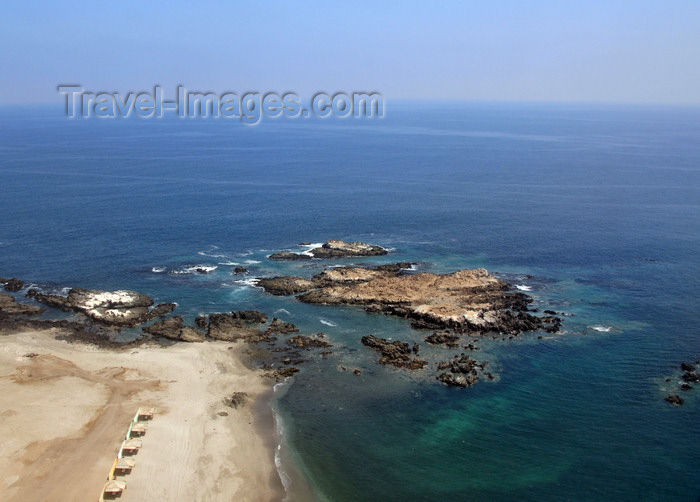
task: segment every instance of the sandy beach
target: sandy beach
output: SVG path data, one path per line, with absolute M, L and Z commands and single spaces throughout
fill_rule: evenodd
M 177 344 L 167 348 L 141 347 L 116 351 L 56 340 L 50 331 L 24 331 L 0 336 L 0 449 L 0 499 L 7 502 L 48 501 L 97 501 L 132 417 L 140 406 L 153 406 L 157 412 L 148 426 L 140 451 L 133 457 L 136 463 L 131 474 L 124 476 L 128 487 L 117 500 L 125 502 L 170 501 L 279 501 L 285 496 L 274 463 L 274 441 L 271 415 L 267 403 L 271 390 L 271 383 L 243 364 L 239 356 L 244 345 L 221 342 Z M 223 399 L 235 392 L 246 392 L 251 400 L 239 408 L 225 406 Z

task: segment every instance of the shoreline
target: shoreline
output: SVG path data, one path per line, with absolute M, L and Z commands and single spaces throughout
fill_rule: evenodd
M 182 501 L 223 501 L 238 500 L 251 502 L 282 500 L 286 495 L 275 464 L 276 441 L 271 403 L 273 384 L 243 362 L 244 343 L 210 342 L 203 344 L 176 344 L 166 348 L 145 346 L 117 350 L 55 339 L 60 330 L 23 330 L 0 335 L 0 391 L 4 397 L 0 407 L 0 434 L 4 452 L 0 465 L 4 475 L 0 482 L 0 492 L 7 501 L 42 500 L 50 494 L 68 500 L 97 500 L 131 417 L 139 406 L 154 406 L 157 414 L 149 424 L 132 473 L 123 477 L 128 486 L 119 499 L 123 502 L 157 500 Z M 244 406 L 228 407 L 222 400 L 235 392 L 246 392 L 251 400 Z

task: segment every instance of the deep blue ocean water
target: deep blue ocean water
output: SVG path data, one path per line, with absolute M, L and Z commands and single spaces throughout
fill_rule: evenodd
M 0 110 L 0 277 L 16 276 L 46 288 L 70 286 L 135 289 L 162 301 L 178 301 L 180 314 L 192 319 L 197 313 L 257 308 L 297 324 L 305 333 L 325 332 L 334 345 L 334 356 L 303 364 L 303 371 L 278 390 L 274 405 L 278 414 L 282 468 L 291 477 L 290 498 L 338 501 L 593 501 L 697 501 L 700 497 L 700 388 L 681 394 L 687 402 L 677 409 L 662 400 L 668 393 L 679 393 L 680 362 L 700 359 L 700 108 L 559 105 L 388 103 L 384 120 L 268 120 L 253 128 L 223 120 L 68 120 L 51 107 L 7 107 Z M 366 241 L 392 248 L 390 256 L 343 263 L 419 261 L 421 270 L 440 272 L 482 266 L 530 290 L 537 307 L 567 312 L 562 334 L 483 342 L 476 358 L 488 360 L 499 378 L 462 390 L 443 387 L 421 372 L 411 373 L 378 366 L 375 354 L 358 343 L 364 333 L 421 342 L 426 333 L 413 330 L 402 320 L 366 314 L 361 309 L 304 305 L 291 298 L 270 297 L 248 283 L 250 277 L 285 273 L 312 275 L 326 263 L 274 263 L 265 259 L 269 253 L 331 238 Z M 218 266 L 210 275 L 179 273 L 194 265 Z M 249 277 L 232 276 L 235 263 L 250 268 Z M 433 360 L 452 352 L 425 348 Z M 359 378 L 340 366 L 362 369 Z

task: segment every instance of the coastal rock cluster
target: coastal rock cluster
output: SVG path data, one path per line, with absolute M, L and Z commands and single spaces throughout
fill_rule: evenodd
M 27 297 L 50 308 L 81 314 L 82 319 L 68 320 L 34 319 L 30 318 L 48 311 L 39 305 L 19 303 L 11 294 L 0 293 L 0 330 L 11 331 L 28 328 L 39 329 L 61 328 L 61 334 L 56 337 L 70 341 L 77 340 L 105 347 L 122 348 L 160 340 L 194 343 L 200 343 L 212 340 L 235 342 L 241 340 L 253 346 L 263 344 L 263 348 L 254 350 L 260 360 L 273 358 L 263 365 L 263 375 L 279 380 L 292 375 L 299 371 L 293 364 L 302 364 L 306 359 L 304 353 L 318 349 L 325 349 L 322 355 L 328 355 L 332 346 L 325 338 L 326 334 L 320 333 L 309 336 L 298 334 L 281 343 L 277 343 L 277 335 L 291 335 L 299 332 L 298 326 L 274 317 L 268 324 L 268 314 L 255 310 L 247 310 L 201 315 L 196 318 L 193 326 L 188 326 L 181 315 L 166 317 L 176 309 L 176 303 L 165 303 L 154 306 L 152 298 L 138 292 L 125 290 L 107 291 L 72 288 L 64 295 L 46 293 L 34 288 L 25 293 Z M 131 342 L 118 341 L 113 335 L 124 328 L 132 328 L 144 324 L 141 329 L 144 336 Z M 18 279 L 7 280 L 3 278 L 0 282 L 14 292 L 23 289 L 24 283 Z M 284 366 L 275 366 L 278 361 Z
M 0 293 L 0 318 L 18 316 L 31 316 L 41 314 L 45 310 L 38 306 L 18 303 L 15 298 L 8 294 L 4 293 Z
M 319 305 L 348 305 L 361 306 L 369 313 L 380 313 L 406 318 L 414 328 L 437 330 L 424 338 L 427 344 L 448 349 L 462 348 L 472 351 L 479 350 L 475 339 L 462 346 L 464 336 L 513 337 L 525 332 L 542 330 L 552 333 L 559 332 L 562 320 L 552 311 L 545 311 L 544 315 L 537 315 L 528 308 L 533 299 L 483 269 L 463 270 L 445 274 L 427 273 L 413 273 L 416 264 L 410 261 L 374 266 L 337 266 L 326 269 L 310 278 L 292 275 L 258 278 L 256 284 L 270 294 L 278 296 L 295 296 L 298 301 Z M 360 339 L 363 345 L 378 352 L 380 364 L 413 370 L 421 370 L 431 365 L 427 360 L 417 356 L 420 346 L 403 341 L 394 341 L 367 334 Z M 447 385 L 461 387 L 471 386 L 481 378 L 494 379 L 494 375 L 486 370 L 488 362 L 480 362 L 461 353 L 451 359 L 435 363 L 437 374 L 436 379 Z M 347 256 L 370 256 L 387 253 L 383 248 L 363 243 L 346 243 L 338 241 L 329 241 L 322 246 L 303 253 L 281 252 L 268 256 L 273 260 L 304 260 L 316 258 Z
M 421 369 L 428 365 L 427 360 L 415 357 L 411 357 L 411 353 L 417 353 L 419 349 L 416 344 L 412 349 L 407 342 L 399 341 L 392 341 L 372 335 L 362 336 L 361 342 L 362 344 L 375 350 L 381 354 L 379 361 L 380 364 L 389 365 L 401 368 L 405 368 L 413 370 L 417 369 Z
M 700 365 L 700 360 L 693 362 L 685 362 L 681 363 L 680 368 L 682 372 L 680 378 L 682 382 L 679 387 L 682 392 L 690 391 L 695 388 L 690 384 L 700 383 L 700 374 L 698 374 L 697 370 Z M 664 400 L 676 406 L 681 406 L 685 401 L 679 394 L 672 394 L 664 398 Z M 672 379 L 668 377 L 667 382 L 670 382 Z
M 449 370 L 436 376 L 438 380 L 450 386 L 463 387 L 469 387 L 475 384 L 479 380 L 479 376 L 485 375 L 489 380 L 493 380 L 494 376 L 490 373 L 486 372 L 487 362 L 479 362 L 462 353 L 450 360 L 438 363 L 437 367 L 438 371 Z
M 445 349 L 477 350 L 478 337 L 486 336 L 513 337 L 528 331 L 558 332 L 562 321 L 550 310 L 539 316 L 528 307 L 532 299 L 482 268 L 442 274 L 432 273 L 415 273 L 417 263 L 398 262 L 373 266 L 332 266 L 311 277 L 287 276 L 257 278 L 257 285 L 272 295 L 295 296 L 298 301 L 318 305 L 341 305 L 362 306 L 367 313 L 378 313 L 406 318 L 414 328 L 434 330 L 424 338 L 430 349 L 426 358 L 417 343 L 386 339 L 371 334 L 361 337 L 362 345 L 377 352 L 379 364 L 418 371 L 434 367 L 436 380 L 450 386 L 469 387 L 481 379 L 494 379 L 486 369 L 489 362 L 480 362 L 461 353 L 445 360 L 435 358 L 435 352 Z M 107 291 L 72 288 L 62 295 L 31 288 L 25 296 L 47 307 L 80 314 L 77 321 L 52 321 L 28 318 L 46 311 L 37 305 L 19 303 L 10 294 L 0 293 L 0 322 L 14 326 L 28 323 L 71 330 L 78 339 L 95 343 L 121 345 L 109 337 L 122 329 L 140 326 L 143 336 L 131 344 L 168 340 L 176 342 L 201 343 L 211 340 L 247 343 L 256 360 L 262 361 L 266 376 L 278 379 L 293 375 L 310 352 L 319 351 L 322 358 L 330 354 L 331 344 L 323 333 L 309 335 L 301 334 L 295 325 L 256 310 L 247 310 L 201 314 L 189 326 L 181 315 L 169 316 L 177 308 L 175 303 L 156 304 L 149 296 L 130 290 Z M 294 260 L 378 256 L 388 254 L 388 249 L 365 243 L 331 240 L 301 253 L 283 252 L 270 255 L 271 260 Z M 25 288 L 23 280 L 0 279 L 6 291 L 15 293 Z M 245 268 L 239 268 L 234 273 L 249 273 Z M 352 373 L 362 375 L 357 367 Z

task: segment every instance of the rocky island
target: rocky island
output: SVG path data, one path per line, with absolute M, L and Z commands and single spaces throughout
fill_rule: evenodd
M 528 312 L 528 305 L 532 300 L 522 292 L 512 291 L 506 282 L 493 276 L 486 269 L 462 270 L 447 274 L 422 273 L 407 275 L 403 273 L 405 264 L 375 267 L 342 267 L 327 269 L 309 279 L 295 276 L 285 276 L 260 279 L 256 284 L 272 295 L 297 295 L 298 300 L 307 303 L 326 305 L 361 305 L 369 312 L 390 314 L 410 319 L 413 327 L 429 329 L 447 329 L 460 333 L 479 334 L 496 333 L 516 335 L 526 331 L 545 330 L 551 332 L 557 332 L 562 321 L 554 315 L 536 316 Z
M 309 260 L 315 258 L 323 259 L 371 256 L 378 256 L 388 254 L 388 250 L 379 246 L 368 244 L 361 242 L 349 242 L 338 240 L 329 240 L 319 247 L 315 247 L 306 252 L 300 253 L 285 251 L 274 253 L 268 257 L 272 260 Z

